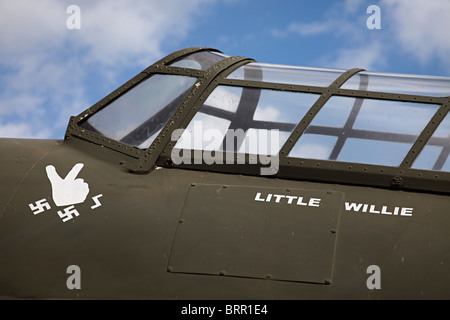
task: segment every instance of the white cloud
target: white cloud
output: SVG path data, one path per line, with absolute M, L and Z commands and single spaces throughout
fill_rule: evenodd
M 359 67 L 371 70 L 382 70 L 386 67 L 392 66 L 390 59 L 398 59 L 403 55 L 410 60 L 415 60 L 423 66 L 428 65 L 441 65 L 448 68 L 444 73 L 450 72 L 450 37 L 447 32 L 450 28 L 450 0 L 382 0 L 371 2 L 360 0 L 347 0 L 328 6 L 320 18 L 312 21 L 297 21 L 291 22 L 283 29 L 272 30 L 272 36 L 278 37 L 295 36 L 310 37 L 318 42 L 333 41 L 335 48 L 318 56 L 316 63 L 324 67 L 350 68 Z M 368 6 L 374 4 L 380 7 L 381 30 L 371 30 L 367 28 L 366 22 L 370 15 L 366 11 Z
M 343 35 L 348 38 L 353 39 L 354 37 L 359 35 L 359 26 L 362 26 L 365 16 L 365 7 L 362 11 L 363 0 L 347 0 L 343 2 L 337 2 L 332 4 L 324 5 L 325 8 L 322 19 L 308 22 L 298 21 L 290 22 L 285 29 L 275 29 L 271 30 L 272 36 L 279 37 L 285 37 L 295 35 L 304 37 L 311 36 L 318 36 L 326 34 L 332 34 L 335 36 L 339 36 Z M 363 15 L 359 14 L 363 11 Z
M 367 6 L 369 5 L 368 3 L 363 0 L 346 0 L 343 5 L 344 7 L 344 12 L 347 13 L 353 14 L 357 14 L 364 4 Z
M 29 137 L 32 137 L 36 139 L 42 139 L 47 138 L 50 133 L 48 129 L 39 130 L 39 128 L 34 128 L 27 123 L 22 122 L 20 123 L 10 123 L 4 124 L 0 123 L 0 137 L 5 138 Z
M 450 37 L 448 33 L 450 29 L 450 1 L 446 0 L 383 0 L 381 3 L 384 15 L 383 20 L 389 22 L 393 31 L 392 35 L 393 37 L 392 41 L 396 41 L 402 50 L 417 57 L 421 63 L 426 63 L 437 58 L 450 66 Z
M 292 34 L 296 34 L 302 36 L 311 36 L 331 31 L 334 24 L 330 21 L 320 22 L 314 21 L 316 22 L 306 23 L 293 22 L 288 25 L 286 29 L 282 30 L 276 29 L 272 30 L 272 35 L 276 37 L 284 37 L 288 36 Z
M 254 120 L 267 121 L 279 121 L 277 122 L 285 121 L 287 120 L 281 119 L 280 118 L 281 114 L 279 109 L 275 107 L 271 106 L 268 106 L 264 107 L 258 107 L 255 111 L 254 116 Z
M 382 69 L 386 65 L 385 52 L 383 45 L 379 41 L 375 41 L 367 46 L 358 46 L 351 48 L 340 49 L 336 52 L 334 52 L 332 57 L 328 56 L 322 59 L 321 64 L 334 68 L 342 69 L 361 68 L 369 71 L 371 70 Z
M 150 63 L 156 58 L 160 58 L 162 54 L 161 44 L 166 39 L 178 40 L 185 37 L 192 24 L 192 15 L 200 14 L 199 7 L 201 3 L 212 2 L 207 0 L 200 0 L 190 1 L 188 6 L 184 0 L 161 1 L 135 0 L 131 3 L 118 0 L 103 0 L 94 2 L 86 0 L 79 5 L 82 12 L 82 24 L 80 42 L 90 49 L 90 57 L 98 62 L 105 63 L 129 63 L 129 57 L 138 58 L 140 63 Z
M 0 20 L 0 27 L 2 31 L 0 34 L 0 53 L 2 57 L 11 59 L 25 56 L 37 51 L 54 47 L 66 32 L 65 28 L 66 10 L 62 2 L 51 0 L 30 1 L 18 0 L 6 0 L 0 2 L 0 10 L 2 17 Z M 8 62 L 3 59 L 2 63 Z
M 215 0 L 191 0 L 188 4 L 182 0 L 153 1 L 137 0 L 130 2 L 118 0 L 100 0 L 96 1 L 80 0 L 75 3 L 80 7 L 81 29 L 69 30 L 66 25 L 66 20 L 71 16 L 66 11 L 68 6 L 74 4 L 68 0 L 42 0 L 38 1 L 20 0 L 0 0 L 0 27 L 2 31 L 0 35 L 0 136 L 61 138 L 70 115 L 76 115 L 96 101 L 91 101 L 93 88 L 110 91 L 119 85 L 117 77 L 128 67 L 140 71 L 166 54 L 162 46 L 169 44 L 173 45 L 184 38 L 193 26 L 195 16 L 202 14 L 201 7 Z

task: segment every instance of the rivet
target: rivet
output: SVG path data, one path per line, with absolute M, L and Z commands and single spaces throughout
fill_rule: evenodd
M 402 186 L 404 182 L 402 178 L 398 176 L 394 176 L 391 180 L 391 185 L 394 186 L 398 187 Z

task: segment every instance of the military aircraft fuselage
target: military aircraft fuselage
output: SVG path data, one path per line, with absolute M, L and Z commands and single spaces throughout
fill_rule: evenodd
M 69 298 L 218 299 L 287 299 L 444 298 L 450 295 L 448 196 L 444 195 L 374 188 L 158 167 L 149 174 L 130 174 L 121 164 L 120 154 L 84 141 L 72 139 L 68 141 L 1 140 L 2 168 L 9 167 L 2 177 L 2 210 L 0 220 L 1 250 L 0 295 L 5 298 Z M 53 201 L 51 184 L 45 168 L 52 164 L 63 179 L 77 163 L 85 164 L 76 177 L 89 185 L 89 193 L 83 202 L 68 206 L 57 206 Z M 75 273 L 67 271 L 70 266 L 78 266 L 78 278 L 71 279 Z M 369 270 L 371 266 L 379 267 L 377 275 Z M 79 288 L 69 285 L 79 281 Z M 380 288 L 370 286 L 375 281 Z
M 450 101 L 447 96 L 430 97 L 421 91 L 417 95 L 375 91 L 378 77 L 355 68 L 347 72 L 257 64 L 248 58 L 229 57 L 209 48 L 188 48 L 164 58 L 79 115 L 71 118 L 64 140 L 0 139 L 0 298 L 7 299 L 302 299 L 450 299 L 450 193 L 448 132 Z M 232 138 L 242 142 L 230 150 L 225 150 L 227 130 L 243 134 Z M 274 142 L 262 151 L 254 144 L 244 144 L 252 137 Z M 427 83 L 450 83 L 448 79 L 428 79 L 415 89 L 427 88 Z M 178 154 L 194 158 L 199 150 L 200 161 L 179 162 Z M 410 123 L 401 126 L 397 120 L 410 119 Z M 388 80 L 396 84 L 396 76 L 386 76 Z M 199 126 L 205 130 L 199 135 L 194 134 Z M 217 161 L 221 158 L 235 160 L 229 163 Z M 285 78 L 293 83 L 277 83 Z

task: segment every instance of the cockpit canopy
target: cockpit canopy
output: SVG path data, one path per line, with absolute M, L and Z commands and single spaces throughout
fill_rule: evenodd
M 118 90 L 76 118 L 77 129 L 67 132 L 97 142 L 98 136 L 105 137 L 108 145 L 112 141 L 137 158 L 140 167 L 150 168 L 162 155 L 167 161 L 175 150 L 197 150 L 235 154 L 279 156 L 281 167 L 274 175 L 293 178 L 311 178 L 313 173 L 304 174 L 308 168 L 317 173 L 317 167 L 340 171 L 340 175 L 331 174 L 328 179 L 349 182 L 336 178 L 347 172 L 353 177 L 354 172 L 377 174 L 415 181 L 425 176 L 436 177 L 436 173 L 443 173 L 448 180 L 450 169 L 450 78 L 442 77 L 367 72 L 361 69 L 344 70 L 301 67 L 259 63 L 247 58 L 228 56 L 211 48 L 189 48 L 170 55 L 144 71 Z M 203 165 L 198 168 L 215 169 Z

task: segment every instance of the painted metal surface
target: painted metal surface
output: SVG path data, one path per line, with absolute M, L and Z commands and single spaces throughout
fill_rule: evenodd
M 163 59 L 81 114 L 71 118 L 64 141 L 0 139 L 0 298 L 12 299 L 343 299 L 450 299 L 450 227 L 449 172 L 410 169 L 412 162 L 449 111 L 449 98 L 431 98 L 343 89 L 336 83 L 328 88 L 319 88 L 225 79 L 231 72 L 253 60 L 240 57 L 226 58 L 206 71 L 167 66 L 170 62 L 188 54 L 210 48 L 190 48 L 175 53 Z M 247 163 L 231 165 L 184 164 L 178 165 L 171 162 L 171 151 L 175 143 L 170 139 L 172 130 L 186 127 L 211 92 L 220 84 L 301 92 L 313 92 L 321 95 L 313 110 L 298 125 L 280 154 L 280 167 L 277 175 L 261 176 L 258 168 Z M 321 160 L 288 158 L 288 152 L 325 100 L 335 95 L 439 104 L 439 109 L 398 168 Z M 126 145 L 82 128 L 77 124 L 154 73 L 194 75 L 199 80 L 150 148 L 144 150 Z M 381 271 L 381 289 L 368 288 L 368 267 L 376 265 Z M 80 287 L 70 285 L 72 270 L 80 270 Z

